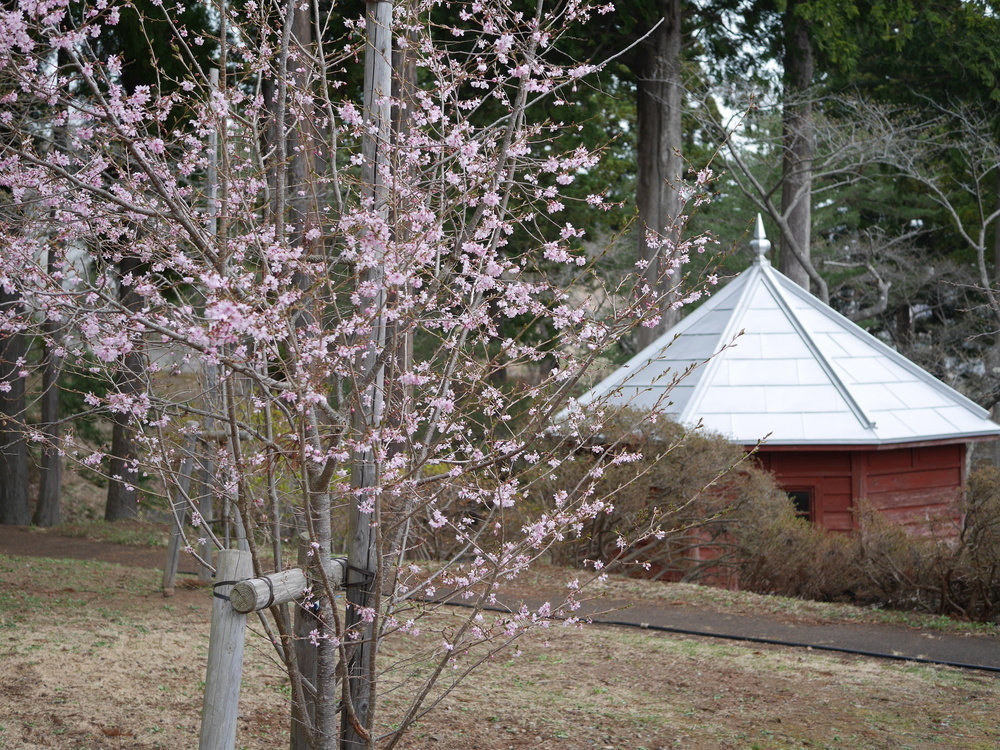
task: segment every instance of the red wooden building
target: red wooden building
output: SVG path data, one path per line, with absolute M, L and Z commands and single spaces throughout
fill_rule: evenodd
M 762 440 L 759 458 L 811 519 L 831 529 L 850 530 L 853 521 L 852 506 L 863 498 L 903 524 L 940 512 L 955 500 L 966 482 L 966 444 L 971 441 L 996 439 L 1000 427 L 989 420 L 989 413 L 879 341 L 772 268 L 765 255 L 770 246 L 758 216 L 754 264 L 677 325 L 582 397 L 582 405 L 599 399 L 640 409 L 660 409 L 686 424 L 700 424 L 750 448 Z M 671 386 L 673 375 L 694 367 L 678 385 Z
M 920 523 L 930 516 L 940 516 L 953 507 L 958 494 L 965 483 L 966 443 L 960 442 L 884 447 L 862 447 L 796 451 L 787 447 L 762 450 L 758 456 L 760 465 L 774 473 L 782 487 L 794 498 L 801 511 L 814 521 L 832 530 L 847 531 L 853 528 L 853 503 L 862 497 L 893 521 L 904 524 Z

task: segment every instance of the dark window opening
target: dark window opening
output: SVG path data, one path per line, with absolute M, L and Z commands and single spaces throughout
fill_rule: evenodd
M 795 506 L 796 515 L 809 520 L 813 520 L 813 488 L 786 489 L 786 491 Z

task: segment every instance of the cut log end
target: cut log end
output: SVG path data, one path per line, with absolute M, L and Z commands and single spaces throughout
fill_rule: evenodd
M 245 614 L 255 611 L 257 608 L 257 596 L 254 587 L 246 581 L 234 585 L 230 593 L 230 601 L 234 610 L 240 613 Z

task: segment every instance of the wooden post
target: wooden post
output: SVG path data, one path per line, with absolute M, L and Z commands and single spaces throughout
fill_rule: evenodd
M 230 596 L 232 607 L 238 612 L 246 614 L 273 606 L 287 603 L 301 597 L 307 586 L 306 574 L 299 567 L 256 578 L 247 579 L 234 586 Z
M 317 672 L 317 658 L 316 647 L 310 643 L 309 634 L 320 626 L 313 612 L 300 604 L 295 607 L 294 628 L 294 646 L 296 653 L 296 659 L 302 680 L 305 705 L 293 705 L 291 713 L 290 750 L 309 750 L 307 727 L 315 728 L 315 684 Z M 303 570 L 308 570 L 311 549 L 308 534 L 301 534 L 299 542 L 298 563 Z
M 199 485 L 198 508 L 204 524 L 211 526 L 215 521 L 214 498 L 214 460 L 206 453 L 199 456 Z M 202 560 L 211 565 L 214 552 L 214 547 L 211 539 L 206 538 L 206 541 L 198 545 L 198 553 Z M 211 580 L 211 572 L 209 568 L 203 565 L 199 566 L 198 577 L 199 583 L 208 584 Z M 206 442 L 205 451 L 209 450 Z
M 252 575 L 251 555 L 241 550 L 223 550 L 218 553 L 217 579 L 215 583 L 209 648 L 199 750 L 233 750 L 236 736 L 239 692 L 241 680 L 246 629 L 246 616 L 235 611 L 227 599 L 234 584 Z
M 162 583 L 162 592 L 164 597 L 173 596 L 179 555 L 182 538 L 182 529 L 187 516 L 187 499 L 190 487 L 194 461 L 191 451 L 194 441 L 190 439 L 186 442 L 185 451 L 176 486 L 173 493 L 171 507 L 173 519 L 173 529 L 168 548 Z
M 245 614 L 300 599 L 308 585 L 306 572 L 300 568 L 293 568 L 254 578 L 247 579 L 234 586 L 230 596 L 231 604 L 236 611 Z M 344 573 L 346 569 L 346 558 L 332 558 L 328 573 L 331 583 L 335 589 L 342 588 Z

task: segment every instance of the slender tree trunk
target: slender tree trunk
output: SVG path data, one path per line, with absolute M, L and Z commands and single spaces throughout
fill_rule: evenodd
M 987 350 L 986 361 L 988 386 L 990 393 L 990 402 L 991 418 L 995 421 L 1000 421 L 1000 331 L 994 334 L 993 345 Z M 993 289 L 1000 289 L 1000 222 L 996 222 L 994 228 L 993 256 Z M 993 466 L 1000 467 L 1000 440 L 994 440 L 989 445 L 989 452 L 990 460 Z M 995 208 L 1000 211 L 1000 168 L 997 169 Z
M 287 206 L 289 211 L 288 222 L 294 228 L 291 242 L 302 247 L 308 255 L 312 249 L 308 245 L 316 244 L 304 237 L 309 225 L 315 225 L 318 219 L 315 196 L 307 192 L 314 183 L 312 179 L 315 170 L 314 157 L 316 146 L 315 118 L 312 105 L 305 96 L 301 96 L 293 109 L 288 112 L 286 125 L 288 134 L 287 152 L 290 160 L 287 179 Z M 302 94 L 311 84 L 310 67 L 305 58 L 313 49 L 313 32 L 309 5 L 306 10 L 298 9 L 293 16 L 292 43 L 293 49 L 298 52 L 289 62 L 288 78 L 295 91 Z M 308 283 L 307 279 L 299 278 L 298 283 L 301 288 Z
M 0 337 L 0 524 L 27 525 L 31 518 L 28 489 L 28 473 L 27 450 L 24 433 L 25 401 L 24 378 L 18 375 L 23 365 L 19 362 L 26 354 L 25 337 L 18 332 Z M 0 319 L 12 313 L 22 312 L 22 305 L 19 295 L 6 292 L 0 284 Z
M 116 521 L 136 518 L 138 514 L 138 474 L 137 465 L 138 455 L 134 423 L 134 418 L 127 414 L 116 413 L 114 418 L 109 472 L 110 476 L 105 513 L 105 521 Z M 115 386 L 118 392 L 129 398 L 140 391 L 140 378 L 143 367 L 142 354 L 137 348 L 122 357 L 116 376 Z M 142 299 L 136 292 L 133 286 L 126 286 L 122 281 L 128 276 L 137 277 L 141 274 L 142 265 L 138 258 L 126 255 L 119 263 L 119 298 L 122 305 L 131 312 L 138 313 L 142 306 Z
M 394 71 L 393 83 L 393 101 L 399 104 L 392 109 L 392 139 L 397 143 L 411 136 L 412 114 L 417 106 L 417 74 L 416 59 L 413 51 L 419 43 L 413 31 L 407 31 L 405 39 L 407 43 L 397 45 L 393 52 L 392 67 Z M 392 371 L 387 377 L 387 421 L 395 428 L 402 424 L 413 386 L 399 386 L 399 375 L 410 370 L 413 362 L 413 337 L 400 320 L 394 320 L 386 325 L 386 339 L 395 343 L 397 353 L 390 364 Z M 392 168 L 393 180 L 409 180 L 414 177 L 416 171 L 413 164 L 394 164 Z M 405 223 L 394 218 L 392 222 L 395 241 L 401 244 L 407 240 Z M 414 291 L 408 286 L 405 293 L 408 297 Z M 392 448 L 394 453 L 403 448 L 399 445 Z M 398 211 L 398 206 L 391 206 L 389 210 Z
M 375 713 L 375 650 L 374 637 L 378 624 L 376 581 L 380 578 L 377 542 L 378 496 L 364 490 L 377 486 L 380 477 L 373 449 L 368 449 L 355 454 L 350 485 L 356 490 L 350 521 L 346 626 L 361 636 L 353 646 L 348 666 L 348 683 L 345 687 L 345 709 L 342 721 L 342 749 L 350 750 L 375 747 L 371 736 Z M 366 3 L 366 35 L 364 90 L 364 115 L 368 127 L 362 144 L 363 162 L 363 197 L 370 199 L 381 218 L 388 219 L 386 173 L 388 166 L 386 147 L 391 137 L 391 110 L 388 100 L 392 92 L 392 25 L 393 3 L 387 0 Z M 372 384 L 364 392 L 353 394 L 352 430 L 359 438 L 379 426 L 384 418 L 384 395 L 385 367 L 376 361 L 386 342 L 386 323 L 382 310 L 386 301 L 382 277 L 385 270 L 377 264 L 367 272 L 364 279 L 383 291 L 367 304 L 376 311 L 366 349 L 359 361 L 361 373 L 374 375 Z M 374 609 L 375 620 L 365 614 Z
M 62 366 L 61 348 L 64 328 L 59 320 L 47 320 L 43 325 L 45 344 L 42 380 L 41 421 L 40 429 L 44 437 L 41 449 L 40 478 L 38 499 L 32 521 L 36 526 L 53 526 L 61 523 L 61 507 L 60 502 L 62 475 L 62 456 L 59 396 L 58 382 Z M 58 243 L 52 242 L 47 253 L 47 273 L 53 279 L 61 270 L 63 252 Z M 56 149 L 65 152 L 68 145 L 67 126 L 60 126 L 54 131 L 53 144 Z M 69 63 L 67 52 L 60 50 L 59 63 L 61 68 Z
M 679 278 L 679 269 L 674 274 L 672 245 L 680 236 L 673 224 L 682 211 L 678 186 L 683 177 L 682 140 L 682 119 L 683 85 L 681 73 L 681 0 L 659 0 L 664 19 L 642 51 L 637 71 L 637 179 L 636 196 L 639 219 L 638 258 L 645 263 L 644 281 L 659 299 L 657 313 L 661 318 L 655 326 L 638 328 L 638 345 L 642 349 L 679 321 L 679 312 L 670 308 L 675 296 L 669 292 Z M 647 232 L 664 237 L 669 241 L 664 247 L 649 247 Z
M 62 339 L 62 324 L 58 321 L 46 321 L 43 326 L 46 340 L 45 357 L 42 376 L 41 423 L 40 428 L 44 436 L 41 459 L 39 493 L 32 523 L 39 526 L 53 526 L 61 523 L 61 506 L 60 501 L 62 472 L 60 415 L 58 382 L 62 366 L 62 359 L 59 353 Z M 51 277 L 58 269 L 58 260 L 55 249 L 49 248 L 48 270 Z
M 810 260 L 812 171 L 815 152 L 815 138 L 812 105 L 807 95 L 814 73 L 814 56 L 807 23 L 795 13 L 795 3 L 790 3 L 785 15 L 786 42 L 784 60 L 783 148 L 781 211 L 786 216 L 792 237 L 783 236 L 779 264 L 780 271 L 805 289 L 809 289 L 809 276 L 806 269 L 788 248 L 792 242 L 806 259 Z
M 288 243 L 302 248 L 304 254 L 311 255 L 318 251 L 319 240 L 309 238 L 308 229 L 319 227 L 321 221 L 315 195 L 308 192 L 315 184 L 315 152 L 319 142 L 311 101 L 304 94 L 315 82 L 308 59 L 315 51 L 311 6 L 307 4 L 295 9 L 292 19 L 290 50 L 286 71 L 289 93 L 282 108 L 277 101 L 272 107 L 272 123 L 284 115 L 284 128 L 269 130 L 269 137 L 277 139 L 288 133 L 284 146 L 287 162 L 284 179 L 275 179 L 276 189 L 284 189 L 285 196 L 275 204 L 286 208 L 285 225 L 291 227 Z M 337 650 L 328 638 L 314 644 L 307 640 L 297 647 L 296 664 L 301 676 L 303 702 L 293 705 L 290 750 L 306 750 L 311 736 L 313 750 L 333 750 L 338 743 L 336 694 L 337 688 L 336 672 Z M 321 486 L 313 485 L 316 477 L 310 474 L 307 511 L 311 516 L 312 540 L 320 545 L 308 561 L 310 581 L 314 591 L 322 592 L 322 574 L 319 569 L 330 562 L 332 532 L 327 479 Z M 303 302 L 295 317 L 295 326 L 304 328 L 315 323 L 322 314 L 316 297 L 315 278 L 296 271 L 295 283 L 304 293 Z M 317 596 L 318 612 L 297 612 L 295 630 L 332 628 L 334 603 L 327 596 Z M 290 101 L 296 101 L 295 107 L 287 107 Z

